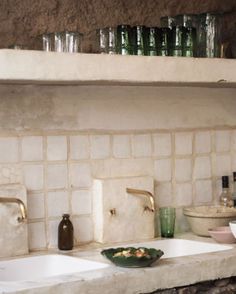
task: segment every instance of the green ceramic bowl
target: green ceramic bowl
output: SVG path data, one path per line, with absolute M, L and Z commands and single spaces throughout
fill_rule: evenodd
M 135 268 L 140 267 L 145 267 L 149 266 L 156 261 L 164 254 L 163 251 L 152 248 L 138 247 L 140 248 L 128 247 L 120 247 L 118 248 L 112 248 L 106 249 L 101 252 L 101 254 L 107 258 L 116 265 L 118 266 L 125 267 L 131 267 Z M 135 255 L 136 251 L 141 249 L 144 253 L 145 251 L 145 255 L 140 257 Z M 125 256 L 121 254 L 121 255 L 118 254 L 124 251 L 128 251 L 131 253 Z

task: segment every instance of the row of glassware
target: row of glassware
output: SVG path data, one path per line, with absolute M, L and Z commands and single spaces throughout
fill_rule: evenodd
M 193 15 L 179 15 L 175 17 L 161 17 L 161 28 L 153 27 L 136 26 L 132 27 L 125 25 L 120 25 L 115 28 L 110 27 L 99 29 L 97 33 L 98 38 L 97 39 L 98 51 L 101 53 L 128 55 L 157 55 L 161 56 L 212 57 L 224 57 L 223 55 L 221 43 L 221 16 L 217 14 L 205 13 L 207 14 Z
M 128 55 L 141 55 L 174 56 L 197 57 L 224 57 L 223 47 L 221 43 L 221 15 L 208 13 L 197 15 L 179 15 L 175 17 L 166 16 L 161 18 L 161 27 L 147 27 L 139 25 L 132 27 L 128 25 L 120 25 L 116 27 L 110 27 L 98 29 L 96 36 L 96 51 L 100 53 Z M 43 50 L 47 51 L 66 52 L 81 52 L 83 35 L 78 32 L 60 32 L 45 34 L 42 36 L 43 44 Z

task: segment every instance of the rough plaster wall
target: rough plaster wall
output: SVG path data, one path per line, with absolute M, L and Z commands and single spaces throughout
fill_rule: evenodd
M 176 0 L 131 0 L 127 1 L 121 0 L 84 0 L 82 1 L 75 0 L 0 0 L 0 48 L 6 47 L 12 44 L 18 43 L 27 45 L 30 48 L 37 48 L 35 37 L 43 33 L 65 30 L 78 30 L 84 33 L 84 52 L 93 52 L 96 50 L 94 45 L 95 31 L 98 27 L 115 26 L 122 23 L 131 25 L 140 24 L 149 26 L 158 26 L 160 17 L 166 15 L 174 15 L 186 13 L 201 13 L 209 11 L 226 12 L 224 19 L 224 39 L 233 41 L 236 30 L 236 0 L 200 0 L 196 1 Z
M 236 89 L 193 88 L 163 87 L 140 87 L 138 93 L 136 87 L 131 86 L 123 87 L 113 86 L 109 87 L 103 86 L 46 86 L 14 85 L 0 85 L 0 132 L 17 131 L 43 131 L 47 130 L 86 131 L 95 130 L 99 131 L 162 130 L 194 129 L 199 128 L 213 128 L 236 127 Z

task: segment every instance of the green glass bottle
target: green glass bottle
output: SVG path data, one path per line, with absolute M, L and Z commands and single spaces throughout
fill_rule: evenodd
M 157 55 L 160 56 L 169 56 L 170 38 L 170 29 L 168 28 L 162 28 L 158 31 L 157 40 Z
M 148 27 L 146 28 L 145 29 L 144 47 L 144 51 L 145 55 L 152 56 L 156 56 L 157 54 L 157 43 L 158 43 L 157 39 L 159 34 L 158 33 L 158 28 L 154 27 Z
M 69 218 L 70 217 L 69 214 L 63 214 L 61 222 L 59 223 L 58 230 L 58 248 L 61 250 L 71 250 L 73 249 L 74 231 L 73 226 Z
M 184 32 L 184 27 L 178 26 L 171 28 L 171 38 L 170 55 L 173 56 L 182 56 L 182 48 Z
M 132 29 L 132 46 L 131 50 L 133 55 L 144 55 L 144 27 L 142 26 L 134 26 Z
M 188 57 L 192 57 L 196 56 L 196 28 L 190 27 L 186 27 L 185 29 L 184 27 L 183 45 L 182 57 L 183 56 Z
M 123 55 L 128 55 L 132 54 L 131 47 L 131 30 L 130 26 L 126 25 L 119 25 L 117 28 L 117 53 Z

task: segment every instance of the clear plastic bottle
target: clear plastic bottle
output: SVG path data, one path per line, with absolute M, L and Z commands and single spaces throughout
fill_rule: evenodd
M 220 204 L 221 206 L 225 206 L 226 207 L 231 206 L 232 195 L 231 194 L 229 188 L 229 177 L 227 176 L 222 176 L 222 192 L 220 196 Z
M 74 236 L 73 238 L 74 233 L 73 226 L 69 218 L 71 216 L 68 214 L 63 214 L 61 222 L 59 223 L 58 230 L 58 248 L 61 250 L 72 250 L 73 248 L 73 242 Z

